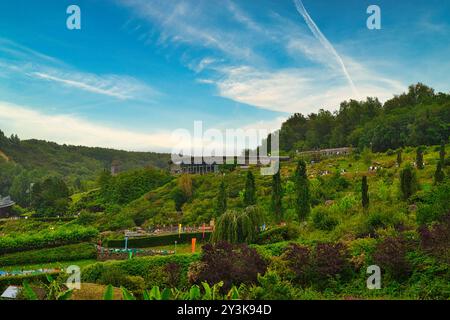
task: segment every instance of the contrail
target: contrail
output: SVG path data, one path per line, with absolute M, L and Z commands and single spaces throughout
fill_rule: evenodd
M 351 88 L 356 96 L 359 96 L 358 92 L 356 88 L 352 79 L 351 78 L 343 61 L 333 46 L 328 40 L 322 33 L 310 16 L 306 10 L 301 0 L 294 0 L 294 2 L 298 12 L 302 15 L 309 28 L 313 34 L 316 39 L 318 39 L 325 49 L 335 56 L 336 59 L 340 65 L 343 72 L 348 81 Z

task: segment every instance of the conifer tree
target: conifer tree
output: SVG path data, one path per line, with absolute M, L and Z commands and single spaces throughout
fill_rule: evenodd
M 256 204 L 256 193 L 255 180 L 253 175 L 250 169 L 247 173 L 244 194 L 244 205 L 247 207 Z
M 397 152 L 397 162 L 398 166 L 400 166 L 402 162 L 402 151 L 400 148 Z
M 445 167 L 445 154 L 446 156 L 445 147 L 445 142 L 442 142 L 441 144 L 439 153 L 440 157 L 441 167 Z
M 418 188 L 416 176 L 413 168 L 409 165 L 408 164 L 400 173 L 400 187 L 403 199 L 406 200 L 410 198 L 415 192 Z
M 436 184 L 443 182 L 443 181 L 445 177 L 444 173 L 442 169 L 442 163 L 440 160 L 437 164 L 436 170 L 434 176 L 435 185 Z
M 227 208 L 227 194 L 226 185 L 224 179 L 222 179 L 219 189 L 219 191 L 217 199 L 216 212 L 216 216 L 219 217 L 226 212 Z
M 361 187 L 362 193 L 362 205 L 364 209 L 367 209 L 369 206 L 369 200 L 368 187 L 367 176 L 363 176 L 362 179 L 362 183 Z
M 309 214 L 311 210 L 310 200 L 309 183 L 307 176 L 306 169 L 306 164 L 304 160 L 300 160 L 297 165 L 296 171 L 294 177 L 295 188 L 296 196 L 296 210 L 298 217 L 300 221 L 305 220 Z
M 273 211 L 275 217 L 275 221 L 278 223 L 282 221 L 283 219 L 282 199 L 283 195 L 281 180 L 280 170 L 278 170 L 278 171 L 272 178 L 272 190 L 271 205 L 272 213 Z
M 418 169 L 422 169 L 424 168 L 423 161 L 423 151 L 421 147 L 418 147 L 416 153 L 416 165 Z

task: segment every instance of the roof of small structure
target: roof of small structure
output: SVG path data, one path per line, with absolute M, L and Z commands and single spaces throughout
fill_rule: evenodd
M 4 198 L 3 199 L 0 195 L 0 209 L 3 208 L 5 208 L 13 206 L 15 204 L 14 200 L 13 202 L 9 196 Z
M 3 293 L 1 296 L 1 298 L 12 299 L 16 299 L 21 290 L 21 288 L 16 286 L 9 286 Z

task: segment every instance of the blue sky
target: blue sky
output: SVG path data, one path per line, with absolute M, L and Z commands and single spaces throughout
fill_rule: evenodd
M 279 128 L 281 122 L 294 112 L 309 113 L 320 109 L 337 110 L 341 101 L 351 98 L 361 99 L 373 95 L 385 100 L 405 90 L 408 85 L 420 81 L 432 86 L 438 91 L 449 92 L 450 79 L 450 2 L 442 0 L 382 1 L 348 0 L 344 1 L 302 0 L 305 11 L 298 11 L 293 0 L 194 0 L 190 1 L 158 0 L 46 0 L 40 1 L 17 0 L 0 2 L 0 129 L 8 134 L 16 133 L 23 138 L 39 138 L 63 143 L 111 147 L 132 150 L 170 151 L 170 133 L 177 128 L 193 129 L 193 121 L 202 120 L 206 128 Z M 74 3 L 81 8 L 82 30 L 67 30 L 66 25 L 66 8 Z M 376 4 L 381 8 L 382 30 L 370 30 L 366 28 L 367 6 Z

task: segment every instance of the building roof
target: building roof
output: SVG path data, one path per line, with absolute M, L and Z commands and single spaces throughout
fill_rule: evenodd
M 20 287 L 14 286 L 9 286 L 3 293 L 1 296 L 1 298 L 12 299 L 16 299 L 18 294 L 20 293 L 21 289 Z
M 14 200 L 13 202 L 9 196 L 4 198 L 3 199 L 0 195 L 0 209 L 3 208 L 5 208 L 13 206 L 15 204 Z

